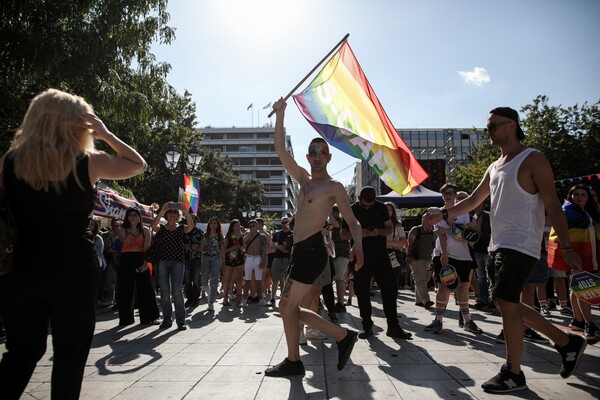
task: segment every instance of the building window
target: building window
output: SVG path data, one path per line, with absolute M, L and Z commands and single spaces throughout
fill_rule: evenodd
M 252 132 L 242 132 L 244 133 L 239 133 L 239 138 L 242 139 L 248 140 L 249 139 L 254 139 L 254 133 Z
M 257 132 L 256 135 L 257 138 L 260 139 L 264 139 L 273 138 L 274 136 L 274 134 L 270 132 Z
M 257 152 L 269 152 L 274 151 L 274 147 L 273 145 L 263 144 L 257 144 L 256 147 Z
M 227 133 L 227 139 L 239 139 L 240 134 L 236 132 L 231 132 L 233 133 Z
M 256 171 L 256 177 L 259 179 L 263 179 L 270 178 L 270 175 L 269 171 Z
M 239 145 L 229 145 L 229 144 L 225 146 L 225 151 L 228 152 L 239 152 Z
M 207 135 L 209 139 L 213 139 L 213 140 L 217 139 L 218 140 L 223 139 L 223 133 L 218 133 L 214 132 Z
M 253 145 L 240 145 L 239 148 L 239 152 L 241 152 L 250 153 L 255 151 Z
M 239 161 L 239 165 L 247 166 L 251 166 L 254 165 L 253 159 L 251 158 L 240 158 Z
M 256 158 L 256 165 L 261 166 L 268 166 L 269 164 L 269 158 L 263 157 L 260 157 Z

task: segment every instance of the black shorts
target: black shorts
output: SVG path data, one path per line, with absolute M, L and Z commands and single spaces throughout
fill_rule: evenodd
M 302 241 L 294 243 L 290 254 L 288 271 L 287 272 L 288 278 L 301 283 L 312 285 L 315 280 L 321 275 L 328 261 L 328 254 L 324 244 L 322 233 L 320 231 L 315 234 Z
M 492 299 L 501 299 L 513 303 L 520 303 L 520 295 L 524 285 L 532 274 L 535 265 L 538 260 L 533 257 L 529 256 L 515 250 L 502 248 L 490 253 L 487 259 L 486 267 L 492 286 L 491 295 Z
M 458 260 L 448 257 L 448 263 L 455 267 L 461 283 L 465 283 L 470 281 L 469 279 L 472 268 L 472 261 Z M 442 268 L 441 261 L 440 262 L 441 256 L 434 256 L 432 262 L 433 260 L 434 272 L 434 278 L 435 282 L 440 283 L 440 272 Z

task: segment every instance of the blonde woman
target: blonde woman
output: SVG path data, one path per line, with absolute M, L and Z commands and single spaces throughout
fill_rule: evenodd
M 3 399 L 18 399 L 23 392 L 38 362 L 45 353 L 49 324 L 52 330 L 54 355 L 50 397 L 58 399 L 75 399 L 79 397 L 84 369 L 95 327 L 95 312 L 99 266 L 93 242 L 90 238 L 89 221 L 96 195 L 94 185 L 98 179 L 127 179 L 146 170 L 146 162 L 137 152 L 110 132 L 83 98 L 50 88 L 33 99 L 8 151 L 0 160 L 1 186 L 6 189 L 9 204 L 15 220 L 18 235 L 12 272 L 0 277 L 0 308 L 7 325 L 7 351 L 0 362 L 0 383 Z M 113 156 L 95 149 L 94 140 L 104 141 L 118 156 Z

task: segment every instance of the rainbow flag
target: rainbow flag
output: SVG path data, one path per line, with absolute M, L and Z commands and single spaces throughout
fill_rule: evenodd
M 197 214 L 198 211 L 200 187 L 198 178 L 189 176 L 183 174 L 184 186 L 183 190 L 181 194 L 182 200 L 187 209 L 191 209 L 194 214 Z
M 354 55 L 348 43 L 344 42 L 340 49 L 326 64 L 317 76 L 303 92 L 292 97 L 302 114 L 318 133 L 331 145 L 352 156 L 368 162 L 383 181 L 391 188 L 401 195 L 406 195 L 426 179 L 428 175 L 399 135 L 385 112 Z

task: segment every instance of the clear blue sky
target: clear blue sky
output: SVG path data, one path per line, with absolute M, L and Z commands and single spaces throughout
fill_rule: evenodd
M 250 127 L 267 122 L 265 105 L 288 93 L 299 81 L 346 33 L 350 33 L 349 42 L 367 77 L 396 128 L 457 128 L 482 127 L 491 107 L 505 105 L 519 109 L 541 94 L 549 96 L 550 104 L 567 106 L 600 101 L 600 0 L 505 0 L 496 2 L 479 0 L 370 0 L 309 0 L 297 1 L 275 0 L 169 0 L 170 26 L 176 28 L 176 40 L 169 46 L 155 44 L 152 50 L 158 61 L 168 62 L 173 68 L 167 80 L 180 92 L 188 89 L 196 103 L 198 127 Z M 286 121 L 287 133 L 291 135 L 296 159 L 307 168 L 304 155 L 309 141 L 317 134 L 304 119 L 290 98 Z M 354 159 L 334 149 L 329 171 L 335 173 L 352 164 Z M 351 182 L 353 167 L 335 175 L 344 185 Z M 253 114 L 246 109 L 252 102 L 254 106 Z

